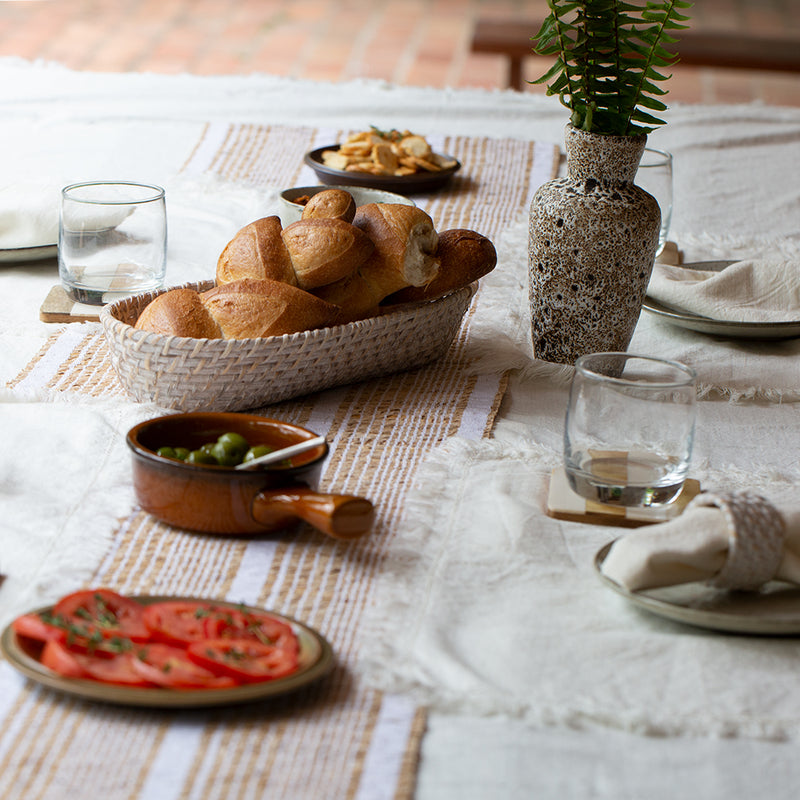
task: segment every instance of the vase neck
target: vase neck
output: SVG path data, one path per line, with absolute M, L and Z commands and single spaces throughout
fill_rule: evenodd
M 647 136 L 643 134 L 635 136 L 619 136 L 596 134 L 576 129 L 569 125 L 565 137 L 568 176 L 573 180 L 582 181 L 593 179 L 604 184 L 613 183 L 633 182 L 647 141 Z

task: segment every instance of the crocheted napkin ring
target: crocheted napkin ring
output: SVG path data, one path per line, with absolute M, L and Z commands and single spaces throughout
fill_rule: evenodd
M 686 510 L 696 506 L 717 507 L 725 514 L 728 526 L 729 545 L 727 558 L 722 568 L 709 582 L 714 587 L 729 589 L 754 590 L 773 578 L 777 572 L 783 556 L 785 528 L 784 521 L 779 511 L 761 496 L 750 492 L 726 493 L 705 492 L 693 499 Z

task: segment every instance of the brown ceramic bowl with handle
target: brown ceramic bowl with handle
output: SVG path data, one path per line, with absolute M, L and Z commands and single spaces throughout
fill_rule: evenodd
M 136 425 L 127 434 L 126 441 L 132 452 L 134 489 L 139 503 L 143 509 L 165 523 L 183 529 L 209 533 L 251 535 L 272 533 L 305 521 L 322 532 L 339 539 L 354 539 L 371 530 L 375 510 L 370 500 L 349 495 L 325 494 L 315 490 L 328 447 L 326 443 L 291 458 L 288 464 L 275 465 L 253 470 L 240 470 L 226 466 L 187 463 L 157 455 L 156 451 L 163 446 L 197 449 L 228 432 L 241 434 L 251 446 L 265 445 L 275 450 L 315 438 L 316 434 L 297 425 L 256 415 L 220 412 L 196 412 L 162 416 Z

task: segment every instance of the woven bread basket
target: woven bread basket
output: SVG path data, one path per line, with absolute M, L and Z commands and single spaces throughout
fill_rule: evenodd
M 379 316 L 333 327 L 259 339 L 224 340 L 177 337 L 136 330 L 133 326 L 144 307 L 164 289 L 126 298 L 104 307 L 100 316 L 115 371 L 128 395 L 138 402 L 150 402 L 179 411 L 235 411 L 255 408 L 317 391 L 421 366 L 444 355 L 454 338 L 478 285 L 474 284 L 431 302 L 400 306 Z M 202 291 L 212 288 L 213 281 L 184 285 Z

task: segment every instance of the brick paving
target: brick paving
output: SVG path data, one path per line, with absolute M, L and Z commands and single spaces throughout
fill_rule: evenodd
M 504 88 L 506 67 L 499 56 L 470 54 L 469 42 L 473 21 L 480 15 L 540 18 L 546 13 L 546 0 L 0 0 L 0 55 L 59 62 L 72 69 L 107 72 L 142 71 L 168 74 L 187 73 L 202 75 L 266 73 L 318 80 L 342 81 L 362 77 L 414 86 Z M 800 74 L 707 69 L 677 66 L 668 85 L 671 102 L 763 102 L 767 104 L 800 106 Z M 693 27 L 793 37 L 800 43 L 800 0 L 696 0 L 691 13 Z M 545 62 L 531 57 L 525 64 L 525 78 L 538 77 Z M 543 88 L 526 86 L 525 91 L 542 92 Z

